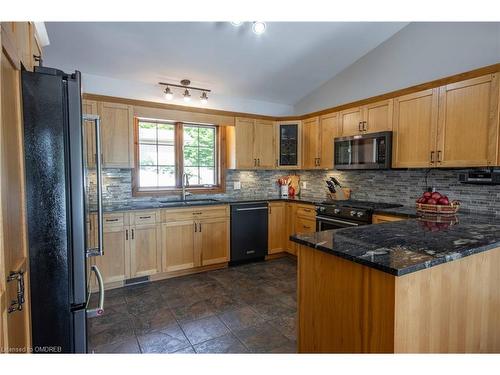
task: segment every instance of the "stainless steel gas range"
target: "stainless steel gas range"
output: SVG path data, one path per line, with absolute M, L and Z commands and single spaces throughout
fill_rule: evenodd
M 370 224 L 372 223 L 372 216 L 375 209 L 384 209 L 402 206 L 398 204 L 383 203 L 366 201 L 348 200 L 343 201 L 325 201 L 316 206 L 316 230 L 319 231 L 344 228 Z

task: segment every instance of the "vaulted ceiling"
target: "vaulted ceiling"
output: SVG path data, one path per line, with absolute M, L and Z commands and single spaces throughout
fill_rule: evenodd
M 292 105 L 399 31 L 407 23 L 383 22 L 268 22 L 265 34 L 255 35 L 251 30 L 251 23 L 245 23 L 237 28 L 228 22 L 165 22 L 161 23 L 105 22 L 94 22 L 54 23 L 46 23 L 50 44 L 44 49 L 46 65 L 69 70 L 77 69 L 85 73 L 117 79 L 156 85 L 158 81 L 179 81 L 184 78 L 190 78 L 193 85 L 211 88 L 215 94 Z

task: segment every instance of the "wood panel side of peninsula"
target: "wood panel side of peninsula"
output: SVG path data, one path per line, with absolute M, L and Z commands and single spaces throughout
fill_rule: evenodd
M 500 248 L 487 251 L 399 277 L 302 245 L 298 253 L 298 349 L 300 353 L 500 353 Z

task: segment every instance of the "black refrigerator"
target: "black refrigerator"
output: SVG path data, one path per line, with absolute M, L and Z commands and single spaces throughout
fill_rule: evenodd
M 87 318 L 88 312 L 87 255 L 102 252 L 102 204 L 99 198 L 99 228 L 99 249 L 88 249 L 85 217 L 88 213 L 86 194 L 86 161 L 84 155 L 84 137 L 81 100 L 81 76 L 78 71 L 68 74 L 56 69 L 37 66 L 33 72 L 23 71 L 22 75 L 26 192 L 30 280 L 32 339 L 34 352 L 87 353 Z M 103 293 L 101 289 L 100 308 L 89 311 L 94 315 L 102 314 Z M 99 193 L 101 188 L 99 167 L 98 173 Z M 99 123 L 96 119 L 97 136 Z

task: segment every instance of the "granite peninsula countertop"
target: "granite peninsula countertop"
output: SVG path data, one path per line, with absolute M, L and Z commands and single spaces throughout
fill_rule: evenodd
M 458 214 L 451 220 L 439 223 L 421 218 L 411 218 L 404 220 L 379 224 L 302 234 L 297 234 L 290 237 L 293 241 L 382 271 L 396 276 L 400 276 L 428 268 L 485 251 L 500 247 L 500 217 L 475 214 Z
M 167 201 L 161 202 L 156 200 L 146 201 L 139 201 L 128 203 L 121 203 L 106 205 L 106 203 L 103 207 L 104 212 L 114 212 L 138 210 L 143 210 L 165 208 L 171 208 L 192 207 L 216 205 L 226 204 L 247 203 L 267 201 L 282 201 L 295 202 L 307 204 L 318 204 L 326 199 L 309 196 L 304 196 L 292 198 L 282 198 L 275 196 L 257 196 L 216 199 L 209 199 L 202 202 L 196 198 L 187 200 L 189 204 L 177 201 Z M 90 212 L 96 212 L 98 208 L 94 205 L 90 205 Z

